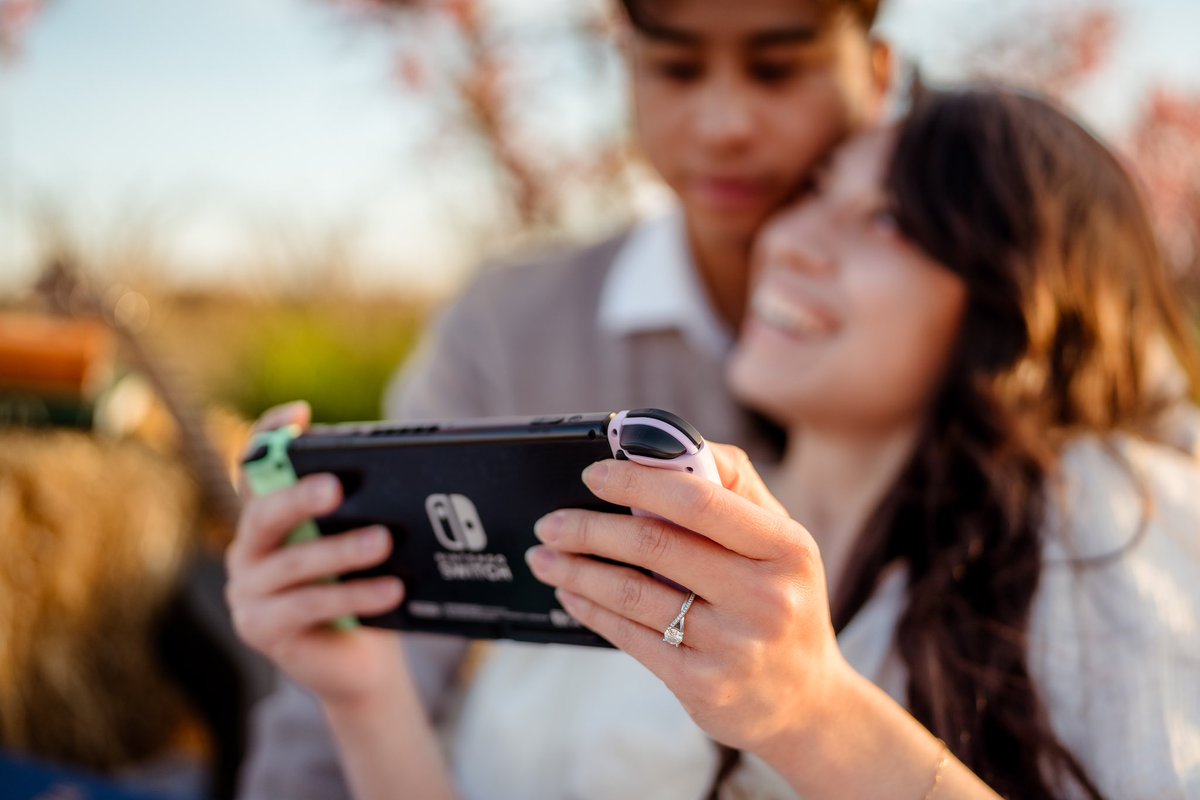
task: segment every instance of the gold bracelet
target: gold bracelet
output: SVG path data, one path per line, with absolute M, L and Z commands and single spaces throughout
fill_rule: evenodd
M 939 755 L 939 759 L 935 768 L 931 784 L 928 790 L 925 794 L 923 800 L 932 800 L 935 794 L 941 780 L 944 768 L 948 764 L 952 754 L 944 742 L 940 740 L 941 748 Z

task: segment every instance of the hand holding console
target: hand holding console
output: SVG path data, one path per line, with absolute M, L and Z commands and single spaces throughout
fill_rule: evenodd
M 249 453 L 243 461 L 243 473 L 248 484 L 255 495 L 261 496 L 296 484 L 298 479 L 289 457 L 287 448 L 291 441 L 304 433 L 299 425 L 288 425 L 277 429 L 258 433 L 252 440 Z M 319 538 L 320 532 L 313 520 L 307 520 L 291 531 L 285 542 L 291 545 Z M 359 623 L 354 616 L 347 616 L 334 619 L 333 627 L 343 630 L 354 629 Z
M 353 631 L 333 631 L 328 628 L 337 619 L 352 615 L 367 616 L 395 608 L 403 596 L 403 586 L 394 576 L 332 584 L 330 577 L 375 565 L 385 558 L 392 543 L 387 531 L 374 526 L 284 547 L 287 537 L 307 521 L 330 514 L 342 503 L 342 491 L 333 475 L 307 474 L 292 486 L 285 470 L 283 475 L 270 474 L 260 488 L 276 482 L 273 491 L 258 495 L 251 490 L 251 477 L 242 474 L 243 499 L 236 536 L 226 552 L 227 579 L 225 593 L 236 632 L 245 643 L 274 662 L 279 669 L 323 699 L 341 702 L 370 695 L 376 687 L 394 684 L 397 647 L 391 632 L 360 627 Z M 293 425 L 292 430 L 277 435 L 286 446 L 309 425 L 308 405 L 296 403 L 272 409 L 256 423 L 256 433 Z M 256 461 L 267 453 L 253 452 Z
M 313 473 L 333 473 L 341 483 L 344 500 L 334 512 L 297 527 L 287 539 L 289 544 L 377 524 L 387 527 L 393 540 L 391 556 L 378 565 L 342 576 L 349 579 L 387 575 L 400 577 L 405 586 L 405 601 L 399 608 L 362 620 L 370 626 L 452 633 L 479 638 L 500 638 L 606 646 L 605 640 L 583 628 L 561 609 L 550 588 L 533 577 L 524 561 L 524 551 L 534 544 L 533 523 L 548 511 L 569 507 L 628 514 L 630 510 L 596 499 L 578 479 L 584 467 L 610 456 L 650 466 L 686 472 L 720 483 L 711 452 L 696 429 L 676 415 L 655 408 L 616 413 L 411 425 L 377 424 L 318 427 L 306 434 L 296 427 L 259 434 L 245 462 L 245 477 L 256 494 L 271 493 Z M 358 621 L 348 616 L 337 621 L 339 628 L 354 627 Z

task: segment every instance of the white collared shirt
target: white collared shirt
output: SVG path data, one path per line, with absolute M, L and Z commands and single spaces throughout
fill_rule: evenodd
M 722 360 L 732 348 L 733 337 L 728 327 L 716 313 L 700 276 L 688 243 L 683 214 L 678 210 L 643 223 L 633 230 L 614 261 L 603 288 L 598 311 L 597 326 L 603 334 L 622 336 L 657 330 L 678 329 L 693 348 Z

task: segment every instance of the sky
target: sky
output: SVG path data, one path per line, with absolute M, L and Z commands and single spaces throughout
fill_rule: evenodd
M 395 42 L 386 32 L 353 26 L 332 3 L 321 0 L 53 0 L 28 32 L 20 60 L 0 68 L 0 293 L 17 291 L 35 275 L 40 230 L 52 219 L 85 253 L 98 257 L 149 255 L 171 265 L 173 277 L 186 282 L 240 282 L 259 263 L 271 280 L 288 280 L 286 271 L 266 269 L 272 261 L 318 260 L 333 247 L 348 249 L 364 286 L 452 285 L 466 275 L 475 252 L 463 241 L 461 213 L 471 213 L 470 188 L 454 182 L 452 162 L 431 164 L 423 146 L 430 121 L 392 79 Z M 1113 0 L 1125 20 L 1112 65 L 1080 94 L 1081 105 L 1097 128 L 1118 132 L 1151 82 L 1161 81 L 1200 90 L 1200 53 L 1193 34 L 1200 26 L 1200 3 L 1195 0 Z M 951 77 L 974 43 L 1018 19 L 1034 0 L 890 0 L 881 26 L 884 33 L 934 76 Z M 621 115 L 620 75 L 607 77 L 605 97 L 577 99 L 559 118 L 581 130 Z M 494 0 L 531 19 L 585 0 Z M 1086 7 L 1086 0 L 1062 0 L 1065 6 Z

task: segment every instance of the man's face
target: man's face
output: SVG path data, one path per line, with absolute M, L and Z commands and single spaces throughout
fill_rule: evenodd
M 876 116 L 882 91 L 874 74 L 872 46 L 861 27 L 845 15 L 823 15 L 816 0 L 639 0 L 646 20 L 632 32 L 630 51 L 635 106 L 642 147 L 651 162 L 680 198 L 692 232 L 732 243 L 747 243 L 771 212 L 782 206 L 804 182 L 812 166 L 848 133 Z

